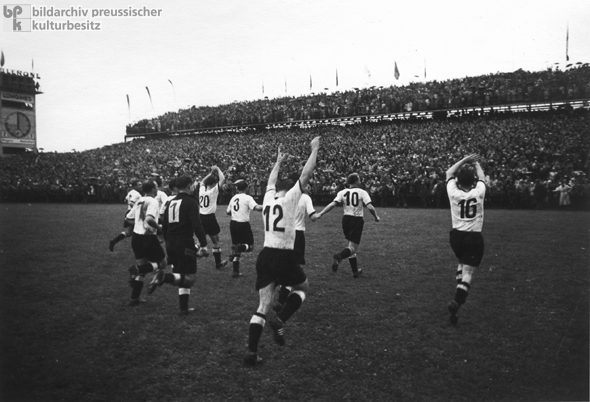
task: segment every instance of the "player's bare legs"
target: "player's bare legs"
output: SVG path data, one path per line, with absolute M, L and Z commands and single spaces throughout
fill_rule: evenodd
M 124 229 L 121 233 L 111 240 L 109 242 L 109 249 L 112 253 L 114 250 L 114 248 L 117 243 L 128 237 L 131 237 L 133 229 L 133 225 L 131 225 L 124 228 Z
M 449 303 L 448 308 L 451 314 L 451 323 L 456 324 L 458 320 L 457 313 L 461 305 L 465 303 L 467 295 L 468 295 L 473 275 L 475 271 L 475 267 L 465 264 L 459 264 L 457 270 L 457 276 L 456 274 L 457 284 L 456 291 L 454 299 Z
M 267 315 L 272 305 L 276 284 L 273 282 L 259 290 L 259 305 L 256 312 L 252 317 L 249 325 L 248 346 L 248 352 L 243 362 L 248 365 L 254 365 L 262 362 L 262 359 L 259 358 L 257 354 L 258 346 L 261 335 L 266 322 Z
M 212 243 L 212 247 L 213 255 L 215 260 L 216 268 L 219 269 L 227 265 L 227 260 L 222 260 L 221 257 L 221 251 L 219 243 L 219 235 L 212 235 L 214 236 L 210 236 L 210 238 Z
M 159 263 L 151 262 L 144 258 L 136 260 L 136 264 L 129 267 L 129 272 L 130 276 L 129 283 L 132 289 L 131 298 L 129 305 L 134 306 L 138 305 L 140 301 L 140 295 L 144 285 L 145 275 L 158 269 L 165 269 L 166 263 L 166 259 L 165 259 Z
M 337 272 L 339 263 L 344 259 L 348 258 L 351 268 L 354 277 L 357 278 L 362 272 L 362 270 L 358 270 L 357 260 L 356 256 L 356 252 L 359 248 L 359 244 L 349 241 L 348 246 L 338 253 L 333 256 L 334 260 L 332 266 L 333 272 Z
M 232 261 L 233 267 L 232 278 L 238 278 L 242 276 L 240 269 L 240 258 L 242 252 L 253 252 L 253 245 L 245 244 L 233 244 L 232 247 L 232 254 L 229 256 Z

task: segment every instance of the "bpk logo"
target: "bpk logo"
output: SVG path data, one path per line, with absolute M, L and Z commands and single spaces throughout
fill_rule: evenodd
M 3 6 L 3 20 L 4 32 L 31 32 L 31 5 L 27 4 L 8 4 Z

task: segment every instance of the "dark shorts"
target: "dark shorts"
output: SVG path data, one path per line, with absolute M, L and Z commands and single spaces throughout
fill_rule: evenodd
M 159 242 L 158 236 L 154 235 L 140 235 L 134 232 L 132 235 L 132 247 L 136 260 L 142 259 L 146 259 L 151 262 L 160 262 L 166 258 L 164 251 Z
M 459 262 L 459 263 L 469 265 L 475 267 L 479 266 L 483 257 L 484 249 L 484 240 L 481 232 L 470 232 L 460 231 L 456 229 L 450 230 L 450 244 Z
M 360 244 L 363 229 L 364 225 L 364 219 L 361 217 L 357 217 L 348 215 L 344 215 L 342 221 L 342 227 L 345 239 L 356 244 Z
M 298 285 L 306 281 L 307 277 L 301 266 L 296 263 L 294 250 L 286 250 L 269 248 L 265 247 L 259 254 L 256 263 L 256 269 L 257 275 L 255 287 L 258 290 L 265 287 L 271 283 L 274 282 L 283 286 L 293 286 Z
M 217 221 L 216 216 L 215 214 L 209 214 L 203 215 L 204 214 L 200 215 L 202 224 L 206 235 L 213 236 L 218 235 L 220 232 L 220 227 Z
M 166 250 L 168 257 L 168 263 L 174 265 L 173 273 L 184 274 L 195 274 L 197 271 L 197 260 L 196 253 L 197 251 L 193 239 L 181 239 L 169 238 L 166 243 Z
M 231 220 L 230 223 L 230 232 L 232 244 L 236 245 L 239 244 L 243 244 L 254 245 L 254 239 L 250 223 L 248 222 L 239 222 Z
M 294 248 L 295 255 L 297 263 L 301 265 L 306 265 L 305 256 L 305 231 L 297 230 L 295 239 Z

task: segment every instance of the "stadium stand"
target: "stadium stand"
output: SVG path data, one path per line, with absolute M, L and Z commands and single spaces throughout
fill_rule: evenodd
M 250 183 L 249 193 L 260 200 L 278 146 L 291 155 L 306 155 L 309 140 L 318 134 L 323 137 L 317 168 L 310 185 L 315 204 L 326 204 L 343 186 L 345 177 L 352 171 L 359 172 L 376 205 L 382 207 L 446 208 L 444 173 L 453 161 L 468 153 L 483 155 L 489 190 L 486 205 L 499 208 L 558 208 L 559 193 L 553 192 L 562 181 L 571 185 L 571 209 L 588 209 L 590 205 L 589 156 L 590 151 L 588 101 L 590 94 L 590 67 L 581 66 L 564 72 L 514 73 L 411 85 L 403 88 L 378 88 L 307 97 L 235 103 L 214 108 L 193 108 L 159 117 L 159 126 L 173 131 L 180 127 L 212 127 L 271 119 L 310 119 L 337 114 L 342 117 L 361 112 L 369 114 L 396 111 L 411 102 L 413 108 L 446 113 L 425 115 L 407 120 L 359 119 L 350 124 L 281 127 L 277 125 L 240 130 L 219 130 L 213 133 L 190 131 L 174 135 L 149 135 L 128 142 L 82 152 L 26 154 L 0 158 L 0 199 L 4 202 L 122 202 L 132 178 L 147 179 L 157 172 L 165 181 L 184 172 L 202 179 L 213 165 L 218 165 L 226 174 L 229 182 L 242 178 Z M 282 170 L 286 175 L 300 169 L 303 161 L 293 156 Z M 526 105 L 519 109 L 500 108 L 479 112 L 477 108 L 496 104 Z M 231 197 L 233 189 L 229 185 L 220 200 L 221 205 Z M 127 130 L 144 130 L 151 123 L 143 121 Z M 537 101 L 548 102 L 550 106 L 544 110 L 530 106 Z M 464 108 L 462 113 L 450 113 L 451 106 Z M 568 105 L 571 100 L 578 100 L 576 109 Z

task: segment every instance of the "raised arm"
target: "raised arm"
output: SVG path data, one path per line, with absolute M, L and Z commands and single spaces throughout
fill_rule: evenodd
M 479 158 L 477 154 L 472 154 L 465 157 L 459 161 L 449 168 L 446 172 L 446 179 L 447 181 L 455 176 L 456 172 L 466 163 L 469 163 L 475 161 Z M 479 173 L 478 171 L 478 175 L 479 177 Z M 481 171 L 481 166 L 480 169 Z M 483 170 L 482 173 L 483 175 Z
M 200 182 L 199 184 L 202 186 L 206 185 L 205 184 L 205 182 L 213 173 L 211 172 L 203 178 Z
M 267 187 L 275 185 L 277 180 L 280 169 L 280 166 L 283 161 L 287 156 L 287 154 L 281 152 L 281 150 L 279 146 L 278 152 L 277 159 L 273 168 L 269 176 Z
M 474 164 L 475 166 L 477 175 L 479 180 L 485 182 L 485 175 L 479 161 L 476 160 Z
M 306 187 L 309 181 L 309 179 L 315 168 L 320 142 L 320 136 L 316 136 L 311 142 L 311 153 L 304 167 L 299 180 L 302 188 Z
M 219 179 L 218 184 L 220 187 L 224 184 L 225 178 L 225 177 L 220 168 L 216 166 L 213 166 L 213 170 L 214 168 L 217 172 L 218 177 Z

